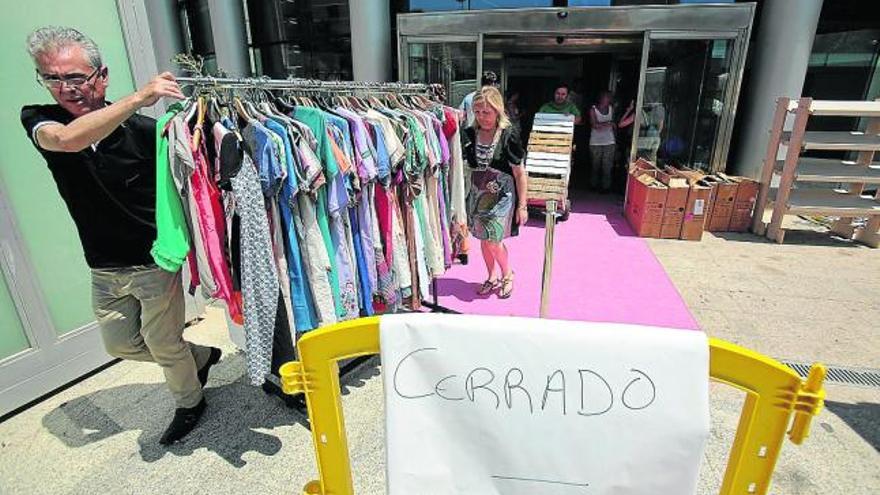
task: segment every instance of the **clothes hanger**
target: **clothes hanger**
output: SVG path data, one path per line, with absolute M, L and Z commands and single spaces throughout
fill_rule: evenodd
M 387 100 L 396 106 L 401 107 L 403 106 L 395 94 L 391 93 L 387 93 L 386 96 Z
M 412 95 L 415 101 L 419 102 L 421 107 L 426 110 L 428 110 L 436 104 L 423 95 Z
M 244 91 L 243 97 L 241 101 L 247 113 L 253 118 L 258 119 L 263 115 L 259 112 L 254 104 L 255 96 L 253 88 L 249 88 Z
M 323 94 L 321 94 L 318 98 L 318 102 L 320 106 L 324 108 L 326 110 L 332 109 L 332 104 L 327 100 L 327 96 Z
M 283 112 L 279 111 L 277 97 L 269 90 L 265 88 L 262 88 L 260 93 L 263 100 L 262 108 L 266 111 L 267 115 L 283 116 Z
M 209 122 L 213 123 L 220 122 L 223 116 L 221 109 L 217 102 L 219 96 L 213 91 L 208 100 L 208 118 Z
M 369 106 L 363 98 L 356 96 L 351 96 L 350 98 L 352 102 L 353 107 L 360 111 L 365 112 L 369 110 Z
M 252 118 L 243 104 L 241 98 L 238 96 L 233 96 L 233 105 L 238 115 L 242 120 L 247 121 Z
M 197 105 L 198 97 L 190 100 L 188 104 L 185 108 L 186 112 L 184 118 L 184 122 L 190 122 L 196 114 L 198 107 Z
M 202 137 L 204 123 L 207 107 L 204 96 L 200 96 L 197 101 L 197 111 L 196 122 L 192 137 L 192 148 L 195 150 L 199 149 L 200 142 Z

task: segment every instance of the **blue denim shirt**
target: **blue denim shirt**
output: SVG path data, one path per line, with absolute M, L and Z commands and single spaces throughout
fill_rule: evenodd
M 294 320 L 297 331 L 302 332 L 317 328 L 317 315 L 313 302 L 313 296 L 304 271 L 302 258 L 292 210 L 292 206 L 297 190 L 294 155 L 288 134 L 284 126 L 270 119 L 264 122 L 265 127 L 279 136 L 284 143 L 285 155 L 286 178 L 283 182 L 278 200 L 287 244 L 287 251 L 288 273 L 290 281 Z

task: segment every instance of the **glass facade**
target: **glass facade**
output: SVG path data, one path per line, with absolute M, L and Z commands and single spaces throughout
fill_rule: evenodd
M 182 26 L 182 32 L 184 36 L 184 42 L 188 52 L 203 58 L 205 69 L 208 73 L 216 73 L 217 65 L 209 11 L 207 0 L 184 0 L 179 3 L 179 9 Z
M 880 27 L 866 27 L 855 25 L 847 27 L 828 26 L 823 33 L 821 28 L 815 39 L 805 80 L 803 94 L 818 99 L 827 99 L 872 100 L 880 97 Z M 863 128 L 864 124 L 860 119 L 827 117 L 810 119 L 810 128 L 829 130 L 850 130 Z
M 421 83 L 439 83 L 443 85 L 446 91 L 447 103 L 454 106 L 459 106 L 465 95 L 473 91 L 477 83 L 477 71 L 476 42 L 442 42 L 438 43 L 409 43 L 408 61 L 409 81 Z
M 247 0 L 247 12 L 251 51 L 256 74 L 285 79 L 289 75 L 300 77 L 329 80 L 352 80 L 351 37 L 349 10 L 349 0 Z
M 732 59 L 732 39 L 703 40 L 658 39 L 651 41 L 648 62 L 645 75 L 645 85 L 639 133 L 637 141 L 637 155 L 662 165 L 685 165 L 695 168 L 709 170 L 714 152 L 730 74 Z
M 278 78 L 291 76 L 329 80 L 352 80 L 351 39 L 349 12 L 349 0 L 243 0 L 245 7 L 245 20 L 253 74 Z M 209 9 L 207 0 L 181 0 L 180 7 L 185 45 L 190 53 L 196 54 L 204 58 L 206 71 L 216 73 L 216 62 Z

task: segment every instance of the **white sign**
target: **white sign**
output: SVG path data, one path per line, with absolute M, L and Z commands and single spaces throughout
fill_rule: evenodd
M 381 351 L 385 389 L 388 493 L 395 495 L 435 494 L 684 495 L 694 493 L 709 425 L 708 402 L 708 345 L 704 332 L 624 325 L 498 317 L 421 314 L 385 316 L 381 318 Z

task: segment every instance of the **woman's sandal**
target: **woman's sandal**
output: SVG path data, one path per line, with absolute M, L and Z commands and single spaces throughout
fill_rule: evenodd
M 498 280 L 494 279 L 487 279 L 477 290 L 477 294 L 482 296 L 490 293 L 494 291 L 498 288 Z
M 503 278 L 502 278 L 500 287 L 499 298 L 504 299 L 511 297 L 513 291 L 513 287 L 514 273 L 512 272 Z

